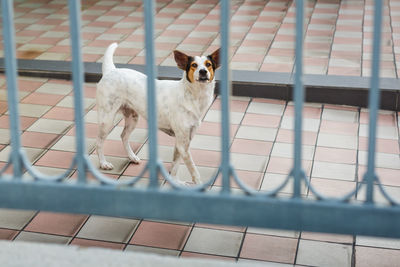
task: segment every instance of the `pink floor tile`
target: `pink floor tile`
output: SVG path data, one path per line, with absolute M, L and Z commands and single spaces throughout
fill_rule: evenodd
M 270 160 L 268 164 L 267 171 L 267 172 L 271 173 L 284 174 L 289 174 L 293 167 L 293 159 L 288 158 L 274 157 L 270 157 Z M 303 160 L 302 162 L 302 166 L 307 175 L 311 174 L 310 173 L 311 167 L 311 161 Z
M 276 142 L 290 143 L 294 143 L 294 131 L 285 129 L 279 129 L 276 140 Z M 302 144 L 307 145 L 315 145 L 317 136 L 317 133 L 315 132 L 311 132 L 303 131 L 302 136 Z
M 400 250 L 384 249 L 379 248 L 369 247 L 356 246 L 355 251 L 355 259 L 357 263 L 356 266 L 361 267 L 385 266 L 397 266 L 400 258 Z
M 358 124 L 356 123 L 338 122 L 334 121 L 322 120 L 321 122 L 320 131 L 321 133 L 338 134 L 348 135 L 352 135 L 354 136 L 358 134 Z
M 400 153 L 399 149 L 398 142 L 397 140 L 387 139 L 383 139 L 380 138 L 376 139 L 376 151 L 379 152 L 385 153 L 398 154 Z M 368 151 L 368 148 L 369 142 L 367 137 L 359 137 L 359 150 L 366 151 Z
M 22 145 L 26 147 L 43 148 L 47 148 L 56 140 L 59 135 L 55 134 L 44 133 L 34 132 L 29 132 L 27 131 L 22 134 L 21 138 L 22 142 Z
M 317 161 L 321 161 L 339 163 L 351 164 L 355 164 L 357 159 L 357 152 L 356 150 L 344 149 L 335 148 L 321 147 L 317 146 L 315 154 L 315 160 Z
M 198 134 L 216 136 L 221 136 L 221 127 L 220 123 L 208 122 L 202 122 L 198 129 L 196 133 Z M 232 125 L 232 123 L 230 127 L 230 132 L 232 138 L 234 136 L 238 128 L 238 125 Z
M 242 139 L 235 138 L 232 144 L 231 148 L 231 152 L 235 152 L 240 153 L 258 155 L 269 155 L 271 151 L 272 146 L 272 142 L 267 142 L 254 140 Z
M 51 105 L 55 105 L 65 96 L 53 94 L 48 94 L 44 93 L 34 92 L 26 97 L 20 102 L 23 103 L 34 104 Z
M 18 233 L 18 231 L 7 229 L 0 229 L 0 240 L 13 240 Z
M 73 108 L 55 107 L 54 107 L 46 113 L 43 117 L 44 118 L 50 119 L 65 120 L 71 121 L 74 120 L 74 116 L 75 116 Z
M 181 257 L 186 258 L 205 258 L 209 259 L 222 260 L 235 261 L 236 259 L 232 257 L 227 257 L 215 255 L 206 254 L 191 252 L 184 251 L 181 253 Z
M 43 212 L 39 212 L 26 227 L 25 230 L 28 231 L 44 233 L 68 236 L 72 236 L 79 230 L 82 225 L 86 220 L 88 216 L 86 215 L 80 215 L 60 213 Z
M 248 233 L 245 237 L 240 255 L 240 258 L 253 259 L 258 260 L 279 262 L 282 263 L 294 264 L 294 262 L 298 240 L 297 239 L 277 237 L 271 236 L 252 234 Z
M 58 168 L 63 168 L 67 169 L 70 165 L 75 154 L 71 152 L 59 151 L 49 150 L 47 153 L 42 156 L 36 164 L 36 165 L 41 166 L 53 167 Z
M 31 126 L 37 119 L 38 118 L 30 117 L 20 116 L 19 118 L 20 122 L 20 126 L 21 130 L 25 130 Z M 4 128 L 6 129 L 10 128 L 9 121 L 9 116 L 7 115 L 2 115 L 4 116 L 0 116 L 0 128 Z
M 182 249 L 185 242 L 188 236 L 191 226 L 162 223 L 157 222 L 143 221 L 139 226 L 131 240 L 130 244 L 149 246 L 156 247 L 171 249 Z
M 248 101 L 232 100 L 230 102 L 230 111 L 235 112 L 245 112 L 247 108 L 249 102 Z M 219 99 L 215 99 L 215 100 L 210 108 L 211 109 L 215 109 L 220 110 L 221 108 L 221 99 L 217 98 Z

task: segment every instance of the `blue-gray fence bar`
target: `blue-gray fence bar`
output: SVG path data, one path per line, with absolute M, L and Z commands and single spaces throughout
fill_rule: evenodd
M 10 159 L 13 165 L 14 178 L 20 179 L 22 175 L 22 165 L 21 156 L 20 125 L 18 107 L 18 101 L 17 70 L 14 36 L 15 36 L 13 19 L 14 15 L 13 8 L 13 1 L 9 0 L 2 0 L 3 31 L 4 38 L 5 60 L 6 69 L 8 94 L 7 98 L 9 106 L 10 118 L 10 130 L 12 150 Z
M 154 35 L 153 31 L 154 27 L 154 0 L 144 0 L 145 24 L 145 39 L 146 63 L 147 85 L 147 103 L 148 117 L 149 139 L 149 165 L 150 182 L 149 186 L 156 188 L 158 185 L 158 171 L 160 165 L 158 161 L 157 134 L 157 109 L 156 92 L 155 83 L 156 73 L 154 55 L 154 41 L 153 39 Z
M 86 166 L 87 162 L 85 157 L 86 153 L 85 138 L 85 131 L 83 113 L 84 115 L 83 100 L 83 92 L 84 72 L 81 51 L 81 40 L 80 36 L 81 22 L 81 1 L 68 1 L 69 5 L 70 26 L 70 30 L 72 54 L 73 87 L 74 91 L 75 126 L 76 136 L 76 160 L 78 175 L 78 183 L 86 183 Z
M 304 97 L 304 91 L 302 79 L 303 71 L 302 73 L 303 55 L 303 35 L 304 13 L 304 5 L 303 0 L 296 0 L 296 45 L 295 56 L 295 84 L 294 89 L 295 111 L 294 130 L 295 128 L 294 143 L 294 164 L 293 168 L 294 184 L 294 191 L 293 198 L 299 198 L 300 196 L 302 173 L 302 163 L 301 159 L 302 153 L 302 113 Z
M 302 65 L 304 4 L 303 0 L 296 1 L 296 67 L 294 92 L 295 104 L 295 143 L 293 168 L 285 181 L 271 192 L 259 192 L 248 187 L 237 176 L 230 161 L 229 108 L 230 85 L 229 74 L 229 35 L 230 1 L 221 0 L 221 93 L 222 161 L 215 176 L 206 183 L 198 186 L 186 188 L 180 186 L 173 181 L 159 160 L 157 150 L 157 108 L 155 79 L 157 75 L 154 60 L 154 1 L 145 1 L 146 61 L 148 81 L 149 162 L 139 176 L 121 181 L 116 181 L 103 175 L 91 164 L 85 151 L 83 111 L 83 71 L 80 35 L 80 2 L 69 0 L 73 66 L 75 118 L 76 127 L 77 151 L 69 169 L 65 173 L 49 179 L 32 167 L 21 147 L 18 108 L 17 71 L 15 53 L 13 14 L 13 0 L 2 0 L 3 28 L 12 149 L 10 159 L 0 172 L 0 207 L 78 213 L 87 213 L 112 216 L 124 216 L 154 219 L 198 222 L 325 232 L 393 237 L 400 237 L 400 205 L 386 193 L 381 184 L 377 183 L 383 195 L 393 205 L 379 206 L 373 202 L 373 184 L 379 180 L 375 173 L 375 150 L 377 115 L 379 104 L 379 61 L 382 8 L 382 0 L 375 1 L 373 65 L 371 81 L 368 169 L 363 180 L 354 191 L 340 198 L 328 199 L 316 192 L 306 176 L 301 165 L 302 133 L 302 111 L 304 99 L 304 88 L 302 80 Z M 292 178 L 294 179 L 293 198 L 282 199 L 274 197 Z M 222 195 L 203 191 L 213 184 L 219 172 L 222 173 Z M 354 197 L 362 186 L 367 186 L 366 203 L 346 203 Z M 146 170 L 150 170 L 150 185 L 146 188 L 133 187 Z M 317 199 L 304 199 L 300 197 L 300 187 L 303 180 Z M 169 190 L 158 190 L 158 176 L 160 172 L 173 187 Z M 76 164 L 79 173 L 77 183 L 63 182 Z M 231 175 L 246 194 L 233 194 L 230 190 L 230 179 Z M 90 171 L 102 183 L 98 184 L 88 184 L 86 180 L 86 170 Z M 21 181 L 23 167 L 34 177 L 34 181 Z M 13 163 L 13 172 L 12 179 L 5 179 L 4 171 Z
M 230 16 L 230 4 L 229 0 L 221 0 L 221 22 L 220 26 L 221 38 L 221 62 L 222 64 L 221 71 L 221 123 L 222 141 L 221 139 L 222 151 L 221 169 L 222 175 L 222 192 L 230 192 L 230 179 L 232 172 L 229 149 L 230 145 L 230 140 L 229 103 L 230 86 L 229 71 L 229 23 L 228 23 Z
M 365 177 L 367 182 L 366 199 L 367 202 L 372 203 L 373 201 L 373 188 L 376 175 L 375 172 L 375 154 L 376 138 L 377 116 L 378 111 L 380 102 L 379 81 L 380 59 L 381 36 L 382 16 L 382 0 L 375 0 L 374 9 L 374 24 L 373 47 L 372 70 L 369 95 L 369 119 L 368 152 L 367 171 Z

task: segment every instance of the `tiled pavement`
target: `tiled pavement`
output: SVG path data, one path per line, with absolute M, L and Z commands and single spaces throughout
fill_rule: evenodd
M 373 0 L 307 0 L 306 5 L 304 52 L 304 70 L 307 74 L 369 76 L 371 69 L 373 6 Z M 295 1 L 285 0 L 233 0 L 231 4 L 232 13 L 231 28 L 231 65 L 233 69 L 269 72 L 292 72 L 294 63 L 295 21 Z M 120 46 L 116 52 L 115 62 L 144 64 L 144 37 L 142 0 L 109 0 L 105 1 L 85 0 L 83 4 L 82 16 L 83 60 L 90 62 L 100 62 L 108 43 L 118 42 Z M 175 49 L 194 54 L 209 53 L 219 46 L 219 5 L 217 0 L 158 0 L 157 5 L 155 37 L 157 65 L 175 66 L 171 53 Z M 65 0 L 48 0 L 44 1 L 26 0 L 15 2 L 15 16 L 17 57 L 25 59 L 70 60 L 68 12 Z M 385 0 L 384 7 L 381 76 L 396 78 L 400 73 L 398 66 L 400 49 L 400 2 L 396 0 Z
M 129 251 L 143 251 L 185 257 L 208 257 L 228 260 L 251 261 L 255 260 L 292 265 L 321 266 L 364 266 L 394 266 L 400 261 L 400 240 L 382 239 L 325 234 L 200 224 L 177 223 L 83 215 L 61 214 L 47 212 L 2 210 L 0 212 L 0 238 L 5 239 L 96 246 Z M 314 104 L 306 104 L 304 111 L 304 144 L 303 165 L 315 188 L 327 196 L 340 196 L 355 188 L 365 170 L 367 123 L 368 110 L 355 107 Z M 251 187 L 261 190 L 270 190 L 277 187 L 287 175 L 292 164 L 293 122 L 293 104 L 275 100 L 241 97 L 232 97 L 231 108 L 232 160 L 240 178 Z M 23 145 L 34 166 L 44 173 L 53 174 L 64 172 L 69 165 L 74 152 L 74 134 L 71 83 L 67 81 L 20 77 L 20 103 Z M 379 116 L 377 159 L 377 170 L 383 185 L 393 197 L 400 199 L 399 121 L 397 112 L 381 110 Z M 220 100 L 216 98 L 192 142 L 192 154 L 204 180 L 216 172 L 220 155 L 220 126 L 219 122 Z M 106 173 L 112 178 L 121 179 L 138 174 L 144 165 L 147 155 L 146 123 L 141 119 L 131 138 L 131 144 L 144 161 L 139 165 L 129 164 L 119 137 L 122 127 L 122 121 L 117 121 L 106 142 L 105 151 L 108 158 L 114 163 L 115 169 Z M 86 130 L 87 149 L 94 164 L 98 161 L 94 151 L 96 131 L 95 84 L 85 84 Z M 8 112 L 4 107 L 0 113 L 0 167 L 4 166 L 9 152 Z M 172 157 L 173 139 L 159 132 L 160 156 L 168 169 Z M 0 99 L 2 107 L 6 106 L 4 76 L 0 76 Z M 182 165 L 177 173 L 180 178 L 189 179 L 187 169 Z M 286 196 L 291 193 L 292 187 L 288 186 L 281 190 L 280 196 Z M 305 186 L 301 192 L 306 197 L 314 197 Z M 364 195 L 361 191 L 356 198 L 362 200 Z M 377 201 L 384 202 L 383 198 L 377 193 Z M 73 172 L 68 179 L 73 179 L 77 176 Z M 221 182 L 216 182 L 213 188 L 218 188 Z
M 0 210 L 0 239 L 35 241 L 88 246 L 101 246 L 116 249 L 144 251 L 186 257 L 208 257 L 228 260 L 273 262 L 281 265 L 330 266 L 395 266 L 400 260 L 400 241 L 396 240 L 251 228 L 148 221 L 147 220 L 25 211 Z M 360 108 L 315 104 L 307 104 L 304 110 L 303 166 L 311 179 L 311 184 L 323 194 L 331 196 L 343 195 L 356 187 L 366 169 L 368 111 Z M 240 178 L 251 187 L 261 190 L 272 190 L 287 176 L 292 161 L 293 123 L 293 103 L 265 99 L 235 98 L 231 102 L 232 159 Z M 372 1 L 309 0 L 307 4 L 307 25 L 305 35 L 305 73 L 316 74 L 368 76 L 370 71 L 372 30 Z M 38 170 L 50 174 L 62 173 L 68 167 L 74 151 L 74 133 L 71 83 L 63 81 L 20 77 L 19 85 L 22 143 L 30 159 Z M 294 3 L 286 0 L 256 1 L 232 0 L 231 67 L 235 69 L 274 72 L 292 72 L 294 60 Z M 100 62 L 106 46 L 116 40 L 120 45 L 115 56 L 115 62 L 138 64 L 144 63 L 144 38 L 141 1 L 104 1 L 84 0 L 83 5 L 83 52 L 85 61 Z M 170 55 L 174 48 L 189 53 L 209 52 L 218 47 L 218 1 L 193 0 L 179 1 L 157 1 L 156 32 L 157 65 L 175 65 Z M 15 1 L 17 57 L 28 59 L 70 60 L 67 17 L 68 11 L 64 1 Z M 377 156 L 377 171 L 384 186 L 393 197 L 400 199 L 399 119 L 396 112 L 380 111 Z M 204 180 L 216 172 L 220 154 L 219 100 L 215 99 L 191 145 L 193 156 Z M 138 174 L 147 157 L 147 136 L 146 123 L 141 121 L 131 137 L 132 146 L 144 160 L 140 166 L 129 164 L 119 137 L 123 125 L 120 121 L 107 138 L 105 151 L 116 168 L 106 174 L 113 178 L 121 179 Z M 400 4 L 395 0 L 386 0 L 384 8 L 385 16 L 381 74 L 385 77 L 398 77 Z M 96 110 L 94 105 L 95 85 L 86 83 L 85 94 L 87 149 L 94 164 L 98 163 L 93 147 L 97 128 Z M 2 75 L 0 81 L 0 168 L 5 165 L 10 150 L 5 82 Z M 160 155 L 167 168 L 172 156 L 173 140 L 160 132 Z M 182 165 L 177 174 L 182 178 L 189 179 L 187 169 Z M 282 197 L 292 192 L 288 185 L 281 192 Z M 305 186 L 303 192 L 304 197 L 313 197 Z M 363 191 L 356 198 L 362 201 Z M 377 193 L 378 202 L 384 199 Z M 73 179 L 77 176 L 73 172 L 69 179 Z

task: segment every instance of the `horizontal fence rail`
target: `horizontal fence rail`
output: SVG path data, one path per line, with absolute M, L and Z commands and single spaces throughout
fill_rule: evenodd
M 329 198 L 319 193 L 311 184 L 301 164 L 302 144 L 302 114 L 304 99 L 303 72 L 304 0 L 296 0 L 296 50 L 294 98 L 295 102 L 295 134 L 293 167 L 290 173 L 282 183 L 273 190 L 266 192 L 261 192 L 248 187 L 238 176 L 231 162 L 229 150 L 230 137 L 229 126 L 229 99 L 230 95 L 229 42 L 230 0 L 220 0 L 221 30 L 221 102 L 222 122 L 221 163 L 216 174 L 206 183 L 190 187 L 184 187 L 174 181 L 162 164 L 157 153 L 157 136 L 156 91 L 155 80 L 157 76 L 154 61 L 154 0 L 144 1 L 146 56 L 148 126 L 149 132 L 149 161 L 141 173 L 136 177 L 121 181 L 116 181 L 105 176 L 91 163 L 85 150 L 85 135 L 83 115 L 83 78 L 84 74 L 81 51 L 80 26 L 81 28 L 80 1 L 69 0 L 70 27 L 74 96 L 76 139 L 76 153 L 68 170 L 61 175 L 49 176 L 41 173 L 33 167 L 21 146 L 19 121 L 17 71 L 15 52 L 13 13 L 13 0 L 1 0 L 9 111 L 10 116 L 11 150 L 9 161 L 0 171 L 0 207 L 9 208 L 47 210 L 51 211 L 133 217 L 235 225 L 299 230 L 394 237 L 400 237 L 400 205 L 383 189 L 375 170 L 375 153 L 378 104 L 380 99 L 379 80 L 379 71 L 382 13 L 382 0 L 375 0 L 374 22 L 373 62 L 369 103 L 370 114 L 369 131 L 368 166 L 362 181 L 353 191 L 340 198 Z M 391 205 L 382 206 L 374 203 L 374 190 L 376 186 Z M 280 190 L 286 186 L 289 182 L 293 182 L 293 195 L 288 198 L 276 197 Z M 150 174 L 149 185 L 145 188 L 133 187 L 147 170 Z M 316 198 L 306 199 L 300 195 L 302 184 L 307 186 Z M 207 190 L 215 181 L 220 173 L 222 181 L 222 190 Z M 66 178 L 76 167 L 78 175 L 76 182 L 65 183 Z M 158 178 L 160 173 L 171 186 L 170 190 L 161 188 Z M 361 187 L 365 187 L 365 201 L 354 201 L 354 196 L 360 192 Z M 231 189 L 232 180 L 238 184 L 242 193 L 234 193 Z M 101 183 L 97 184 L 89 183 L 87 178 L 89 172 Z M 35 179 L 31 180 L 22 179 L 25 171 Z M 6 175 L 5 171 L 12 166 L 12 175 Z

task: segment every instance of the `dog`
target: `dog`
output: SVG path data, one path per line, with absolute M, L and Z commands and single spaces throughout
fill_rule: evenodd
M 158 129 L 175 138 L 175 143 L 172 166 L 170 172 L 171 176 L 175 178 L 181 157 L 190 172 L 193 183 L 201 183 L 200 175 L 194 163 L 189 150 L 191 141 L 206 111 L 213 101 L 215 84 L 215 72 L 220 66 L 220 49 L 207 56 L 189 56 L 182 52 L 175 50 L 174 55 L 178 68 L 184 71 L 182 80 L 156 80 L 157 93 L 156 97 L 157 107 Z M 146 99 L 147 91 L 147 75 L 131 69 L 121 68 L 116 68 L 113 62 L 113 55 L 118 45 L 113 42 L 107 49 L 104 56 L 102 67 L 102 79 L 97 83 L 96 100 L 98 119 L 97 153 L 99 160 L 100 168 L 106 170 L 112 169 L 113 165 L 105 159 L 103 148 L 104 142 L 114 124 L 114 118 L 119 111 L 124 115 L 125 124 L 121 136 L 122 142 L 130 160 L 137 165 L 141 159 L 133 152 L 129 143 L 129 137 L 137 123 L 139 116 L 147 119 L 147 103 Z

